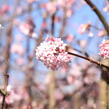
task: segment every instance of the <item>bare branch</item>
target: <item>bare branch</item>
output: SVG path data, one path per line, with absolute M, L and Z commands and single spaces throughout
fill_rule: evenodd
M 102 14 L 96 6 L 89 0 L 84 0 L 91 8 L 96 14 L 102 23 L 109 37 L 109 26 L 107 22 Z
M 102 67 L 104 67 L 108 69 L 109 69 L 109 66 L 107 66 L 99 62 L 94 60 L 94 59 L 88 57 L 82 56 L 81 55 L 69 52 L 68 53 L 68 54 L 81 58 L 91 62 L 98 65 Z

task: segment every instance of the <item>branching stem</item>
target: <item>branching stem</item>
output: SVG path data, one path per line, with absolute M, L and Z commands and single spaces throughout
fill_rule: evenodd
M 108 36 L 109 34 L 109 26 L 107 22 L 102 14 L 96 6 L 89 0 L 84 0 L 91 8 L 96 14 L 102 23 L 107 33 Z
M 94 60 L 94 59 L 88 57 L 82 56 L 81 55 L 69 52 L 68 53 L 68 54 L 81 58 L 91 62 L 102 67 L 104 67 L 108 69 L 109 69 L 109 66 L 107 66 L 99 62 Z

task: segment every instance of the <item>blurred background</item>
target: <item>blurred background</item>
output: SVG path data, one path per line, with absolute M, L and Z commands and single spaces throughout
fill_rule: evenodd
M 100 61 L 101 59 L 99 55 L 99 44 L 104 40 L 108 39 L 106 32 L 102 24 L 97 16 L 87 4 L 82 0 L 0 0 L 0 90 L 7 88 L 8 94 L 5 99 L 5 108 L 8 109 L 109 109 L 108 105 L 109 103 L 109 98 L 106 98 L 106 90 L 109 91 L 109 88 L 106 89 L 106 83 L 103 81 L 101 79 L 102 70 L 96 65 L 84 60 L 77 57 L 73 57 L 72 61 L 67 65 L 57 71 L 52 71 L 48 68 L 41 62 L 36 59 L 35 52 L 36 47 L 48 36 L 60 37 L 63 41 L 73 47 L 76 53 L 84 56 L 93 58 Z M 97 7 L 103 15 L 109 24 L 109 0 L 91 0 Z M 2 106 L 3 97 L 1 93 L 0 102 Z M 104 100 L 104 104 L 101 103 L 100 100 Z

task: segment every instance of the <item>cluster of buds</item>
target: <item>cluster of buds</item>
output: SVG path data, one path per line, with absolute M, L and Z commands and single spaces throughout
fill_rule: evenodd
M 37 47 L 36 51 L 36 55 L 37 59 L 38 59 L 44 63 L 47 67 L 53 69 L 51 70 L 56 70 L 69 62 L 72 58 L 73 57 L 69 55 L 66 51 L 67 44 L 66 44 L 59 38 L 49 37 L 47 38 L 46 39 L 46 40 L 40 44 L 41 45 Z

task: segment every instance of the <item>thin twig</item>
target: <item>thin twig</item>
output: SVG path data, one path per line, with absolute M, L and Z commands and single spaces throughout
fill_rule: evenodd
M 94 60 L 94 59 L 88 57 L 82 56 L 81 55 L 69 52 L 68 53 L 68 54 L 78 57 L 79 57 L 86 60 L 91 62 L 102 67 L 104 67 L 108 69 L 109 69 L 109 66 L 107 66 L 99 62 Z
M 54 30 L 55 26 L 55 20 L 56 12 L 52 15 L 51 20 L 52 20 L 51 29 L 51 34 L 54 35 L 55 29 Z
M 2 104 L 1 109 L 3 109 L 5 104 L 5 97 L 7 96 L 3 95 Z
M 65 6 L 63 10 L 64 12 L 63 19 L 60 31 L 59 36 L 59 37 L 63 37 L 64 31 L 65 33 L 65 28 L 67 23 L 67 19 L 66 12 L 67 10 Z
M 6 62 L 8 62 L 5 66 L 4 73 L 5 77 L 4 75 L 4 89 L 7 94 L 7 88 L 8 84 L 9 76 L 8 72 L 10 67 L 9 61 L 10 57 L 10 49 L 12 41 L 12 35 L 13 23 L 14 17 L 15 19 L 16 11 L 17 7 L 19 3 L 19 0 L 16 0 L 16 1 L 13 14 L 9 25 L 7 29 L 6 36 L 7 34 L 7 43 L 5 51 L 5 57 L 4 55 Z M 4 94 L 3 97 L 2 102 L 1 109 L 4 109 L 5 108 L 5 104 L 6 94 Z
M 84 0 L 91 8 L 96 14 L 102 23 L 108 35 L 109 35 L 109 26 L 107 22 L 102 14 L 96 6 L 89 0 Z

